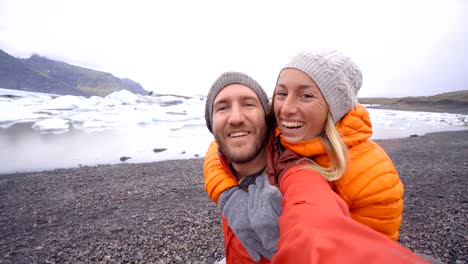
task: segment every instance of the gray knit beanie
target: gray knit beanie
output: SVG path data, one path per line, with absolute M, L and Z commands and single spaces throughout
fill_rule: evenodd
M 248 87 L 255 92 L 259 99 L 263 107 L 265 114 L 266 119 L 269 112 L 269 100 L 265 92 L 261 86 L 252 78 L 244 73 L 238 72 L 225 72 L 214 82 L 207 96 L 205 108 L 205 114 L 206 124 L 208 129 L 212 134 L 212 116 L 213 104 L 216 97 L 223 88 L 229 85 L 234 84 L 240 84 L 244 85 Z
M 356 64 L 348 57 L 341 52 L 337 51 L 328 51 L 324 52 L 304 52 L 295 56 L 283 69 L 292 68 L 299 70 L 307 74 L 318 86 L 328 104 L 331 113 L 335 124 L 357 104 L 357 94 L 362 84 L 362 75 L 360 70 Z

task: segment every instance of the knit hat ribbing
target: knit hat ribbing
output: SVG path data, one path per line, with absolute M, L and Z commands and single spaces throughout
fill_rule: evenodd
M 328 51 L 324 52 L 304 52 L 295 56 L 283 69 L 290 68 L 299 70 L 307 74 L 318 86 L 328 104 L 331 113 L 335 124 L 348 112 L 357 104 L 357 94 L 362 84 L 362 73 L 356 64 L 348 57 L 341 52 L 337 51 Z
M 241 84 L 246 86 L 255 92 L 261 103 L 263 107 L 265 114 L 265 119 L 269 112 L 269 101 L 268 97 L 263 89 L 254 79 L 247 75 L 243 73 L 239 72 L 225 72 L 214 82 L 207 96 L 205 108 L 205 118 L 207 127 L 212 134 L 212 116 L 213 104 L 216 97 L 223 88 L 229 85 L 234 84 Z

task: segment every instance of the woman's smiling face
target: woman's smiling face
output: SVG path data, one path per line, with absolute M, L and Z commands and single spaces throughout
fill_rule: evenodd
M 283 138 L 289 142 L 293 143 L 311 139 L 319 136 L 324 133 L 325 125 L 329 110 L 328 105 L 319 88 L 315 82 L 305 73 L 296 69 L 288 68 L 281 71 L 277 81 L 273 99 L 273 108 L 277 123 L 281 131 Z

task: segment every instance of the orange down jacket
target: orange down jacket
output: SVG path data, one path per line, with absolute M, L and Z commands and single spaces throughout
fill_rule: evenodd
M 370 119 L 367 109 L 361 105 L 357 105 L 344 116 L 336 125 L 343 141 L 349 150 L 347 169 L 343 177 L 333 183 L 333 189 L 347 204 L 353 219 L 387 236 L 393 240 L 397 240 L 402 219 L 403 203 L 403 185 L 392 162 L 384 150 L 370 139 L 372 132 Z M 237 185 L 237 180 L 226 173 L 218 156 L 217 144 L 213 142 L 209 147 L 204 162 L 205 189 L 212 200 L 217 203 L 220 194 L 228 188 Z M 281 143 L 286 147 L 303 156 L 310 157 L 323 166 L 329 166 L 329 159 L 320 138 L 315 138 L 308 141 L 292 144 L 281 139 Z M 275 133 L 280 133 L 278 128 Z

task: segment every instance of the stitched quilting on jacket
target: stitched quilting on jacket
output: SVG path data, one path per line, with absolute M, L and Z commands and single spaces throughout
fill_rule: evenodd
M 338 195 L 342 197 L 349 207 L 352 218 L 361 223 L 387 236 L 396 241 L 399 235 L 399 229 L 402 219 L 404 187 L 394 165 L 386 153 L 380 146 L 370 139 L 372 135 L 371 123 L 368 111 L 362 105 L 358 105 L 345 115 L 337 125 L 343 141 L 348 148 L 348 161 L 345 173 L 339 180 L 333 182 L 333 188 Z M 311 157 L 319 164 L 323 166 L 329 166 L 330 162 L 320 138 L 315 138 L 308 141 L 296 143 L 289 143 L 281 139 L 282 145 L 305 157 Z M 279 135 L 279 128 L 274 132 Z

